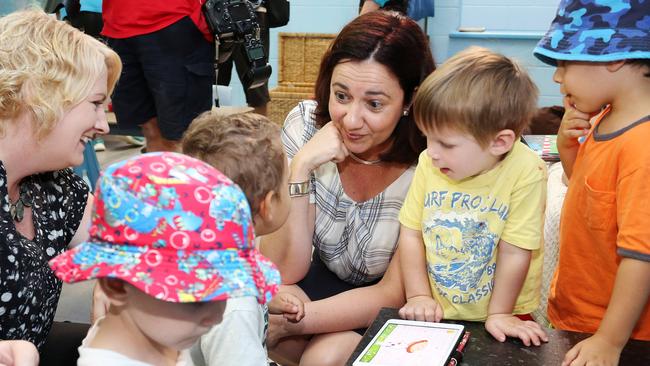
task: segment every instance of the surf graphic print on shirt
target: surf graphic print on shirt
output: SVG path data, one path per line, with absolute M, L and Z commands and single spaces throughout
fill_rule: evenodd
M 436 191 L 427 194 L 425 199 L 422 232 L 426 248 L 427 268 L 433 291 L 453 307 L 460 305 L 469 306 L 481 304 L 486 307 L 493 287 L 493 280 L 496 267 L 496 251 L 499 239 L 497 232 L 501 231 L 508 216 L 508 206 L 502 203 L 496 198 L 462 192 Z

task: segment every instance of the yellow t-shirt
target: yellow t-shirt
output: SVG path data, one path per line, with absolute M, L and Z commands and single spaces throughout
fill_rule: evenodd
M 411 229 L 421 231 L 425 245 L 427 268 L 432 295 L 444 309 L 444 318 L 477 321 L 485 321 L 492 291 L 495 271 L 497 246 L 500 239 L 521 248 L 532 250 L 532 259 L 526 279 L 514 309 L 513 314 L 529 314 L 538 307 L 539 300 L 543 258 L 542 247 L 543 222 L 546 193 L 546 165 L 533 151 L 518 141 L 510 153 L 495 167 L 486 173 L 459 181 L 453 181 L 439 171 L 425 152 L 421 152 L 414 178 L 399 216 L 401 224 Z

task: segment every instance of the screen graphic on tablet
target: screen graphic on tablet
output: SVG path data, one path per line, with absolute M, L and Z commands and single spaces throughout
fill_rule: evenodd
M 450 356 L 462 335 L 464 326 L 455 324 L 434 323 L 400 320 L 393 319 L 386 322 L 382 328 L 355 361 L 353 366 L 369 366 L 436 365 L 445 366 Z

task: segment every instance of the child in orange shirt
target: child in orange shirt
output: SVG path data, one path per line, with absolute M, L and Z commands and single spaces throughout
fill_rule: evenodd
M 557 143 L 565 173 L 570 179 L 561 217 L 559 261 L 549 295 L 548 316 L 553 325 L 559 329 L 596 333 L 572 348 L 565 357 L 563 365 L 580 365 L 596 363 L 600 365 L 616 365 L 623 347 L 629 338 L 650 341 L 650 307 L 648 303 L 650 287 L 650 150 L 647 146 L 650 136 L 650 2 L 619 0 L 597 1 L 593 0 L 565 1 L 561 5 L 549 31 L 534 50 L 535 55 L 543 61 L 557 67 L 553 79 L 560 84 L 566 110 L 558 135 Z

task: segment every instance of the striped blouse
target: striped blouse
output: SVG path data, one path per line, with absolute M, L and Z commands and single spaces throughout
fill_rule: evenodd
M 371 282 L 383 276 L 397 246 L 400 225 L 398 215 L 410 185 L 415 169 L 414 164 L 383 191 L 374 197 L 364 202 L 355 202 L 344 192 L 338 172 L 336 163 L 327 162 L 312 172 L 310 202 L 316 206 L 315 232 L 313 236 L 314 249 L 326 266 L 341 279 L 353 285 L 360 285 Z M 300 149 L 317 131 L 313 114 L 316 105 L 316 101 L 303 101 L 289 113 L 282 129 L 282 139 L 289 161 Z

